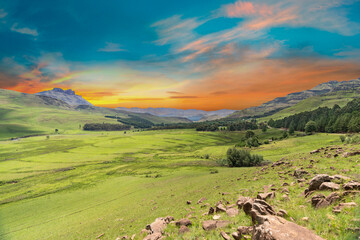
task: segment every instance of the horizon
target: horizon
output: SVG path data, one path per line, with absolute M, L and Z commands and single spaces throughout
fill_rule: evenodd
M 116 107 L 107 107 L 110 108 L 115 108 L 140 109 L 168 109 L 187 110 L 193 110 L 211 112 L 219 111 L 224 110 L 238 111 L 246 109 L 247 108 L 239 109 L 229 109 L 225 108 L 219 109 L 212 109 L 208 110 L 192 108 L 186 108 L 188 109 L 183 108 L 161 107 L 135 107 L 126 107 L 118 106 Z M 74 94 L 82 97 L 87 101 L 92 104 L 96 107 L 103 107 L 95 105 L 90 101 L 82 96 L 76 89 L 68 88 L 59 88 L 55 87 L 50 89 L 46 89 L 40 92 L 44 92 L 51 91 L 56 89 L 60 89 L 65 92 L 65 91 L 70 90 L 74 92 Z M 359 78 L 342 81 L 334 80 L 330 80 L 326 82 L 321 83 L 315 86 L 314 87 L 327 83 L 336 82 L 338 83 L 351 81 L 358 80 L 360 81 L 360 76 Z M 297 93 L 298 92 L 294 92 L 287 94 L 284 96 L 279 96 L 275 98 L 268 101 L 271 101 L 277 98 L 285 97 L 286 96 L 293 93 Z M 260 106 L 262 104 L 266 103 L 265 101 L 264 103 L 260 103 L 259 105 L 247 107 L 248 108 Z M 304 89 L 303 91 L 307 90 L 311 90 L 309 89 Z
M 310 89 L 329 80 L 345 81 L 360 77 L 360 0 L 304 1 L 281 0 L 225 1 L 215 0 L 205 4 L 201 1 L 184 1 L 180 3 L 159 0 L 151 3 L 142 0 L 138 5 L 128 0 L 120 2 L 112 0 L 102 4 L 95 1 L 78 1 L 70 3 L 39 0 L 36 4 L 28 2 L 22 3 L 0 1 L 0 88 L 33 94 L 55 88 L 75 89 L 77 93 L 96 106 L 114 108 L 119 107 L 195 109 L 210 111 L 225 109 L 239 110 L 258 105 L 288 94 Z

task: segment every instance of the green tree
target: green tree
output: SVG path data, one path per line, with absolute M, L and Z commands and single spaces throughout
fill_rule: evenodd
M 312 121 L 310 121 L 306 123 L 305 128 L 305 132 L 308 134 L 310 134 L 317 131 L 317 127 L 316 122 Z
M 249 130 L 249 131 L 246 132 L 245 137 L 247 139 L 252 138 L 256 135 L 255 134 L 254 132 Z

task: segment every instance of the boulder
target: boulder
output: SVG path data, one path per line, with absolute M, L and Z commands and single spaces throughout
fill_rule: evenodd
M 337 184 L 332 182 L 324 182 L 320 185 L 319 189 L 322 190 L 329 190 L 333 191 L 341 189 L 339 188 L 341 187 Z
M 163 237 L 161 233 L 157 232 L 152 234 L 151 234 L 145 237 L 143 240 L 159 240 L 163 239 Z
M 288 216 L 288 214 L 286 210 L 280 209 L 278 213 L 277 212 L 277 216 L 284 217 Z
M 360 183 L 355 181 L 351 181 L 343 185 L 343 188 L 346 190 L 360 190 Z
M 237 240 L 241 240 L 242 237 L 241 234 L 237 233 L 238 232 L 234 232 L 231 234 L 234 239 Z
M 210 207 L 208 213 L 209 215 L 214 214 L 215 210 L 213 207 Z
M 226 212 L 226 209 L 223 204 L 218 204 L 216 207 L 216 212 Z
M 163 233 L 165 228 L 166 228 L 167 224 L 165 220 L 165 218 L 157 218 L 154 222 L 150 224 L 147 228 L 148 229 L 153 233 L 161 233 L 161 234 Z
M 189 219 L 185 218 L 180 220 L 176 222 L 175 221 L 176 226 L 188 226 L 192 225 L 192 223 Z
M 295 240 L 325 240 L 308 229 L 288 221 L 283 218 L 276 216 L 266 215 L 268 216 L 258 216 L 257 219 L 258 225 L 254 229 L 252 240 L 290 240 L 288 239 Z
M 231 238 L 228 234 L 223 231 L 221 231 L 220 234 L 223 239 L 227 240 L 231 240 Z
M 242 209 L 244 204 L 248 201 L 252 199 L 250 197 L 246 197 L 240 196 L 237 201 L 236 203 L 239 209 Z
M 236 208 L 230 208 L 226 210 L 226 214 L 231 217 L 235 217 L 237 214 L 238 216 L 239 210 Z
M 183 234 L 188 232 L 191 230 L 187 227 L 188 226 L 182 225 L 181 226 L 179 229 L 179 234 Z
M 270 199 L 276 198 L 275 197 L 275 192 L 270 192 L 268 193 L 260 193 L 257 195 L 257 199 L 265 200 Z
M 308 189 L 309 191 L 318 190 L 321 184 L 325 182 L 330 182 L 332 179 L 333 178 L 326 174 L 318 174 L 320 175 L 317 175 L 313 178 L 312 178 L 309 184 L 309 188 Z

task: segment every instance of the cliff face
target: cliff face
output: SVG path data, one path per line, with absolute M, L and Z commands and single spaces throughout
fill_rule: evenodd
M 92 104 L 86 100 L 81 96 L 80 95 L 76 95 L 74 91 L 70 89 L 66 90 L 64 90 L 60 88 L 54 88 L 54 89 L 47 91 L 36 93 L 36 95 L 43 96 L 45 96 L 60 100 L 72 106 L 85 105 L 91 105 L 92 107 Z

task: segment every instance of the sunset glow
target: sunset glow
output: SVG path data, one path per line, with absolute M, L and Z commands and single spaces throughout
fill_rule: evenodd
M 177 3 L 170 1 L 119 1 L 111 0 L 103 3 L 96 1 L 77 1 L 65 4 L 60 1 L 42 1 L 35 6 L 32 2 L 2 2 L 0 6 L 0 88 L 29 93 L 34 93 L 58 87 L 66 89 L 70 88 L 95 105 L 107 107 L 172 107 L 176 108 L 213 110 L 226 108 L 235 110 L 257 105 L 277 97 L 311 88 L 323 82 L 334 80 L 342 81 L 360 78 L 360 0 L 338 0 L 298 1 L 292 0 L 214 1 L 205 5 L 203 1 L 184 1 Z

